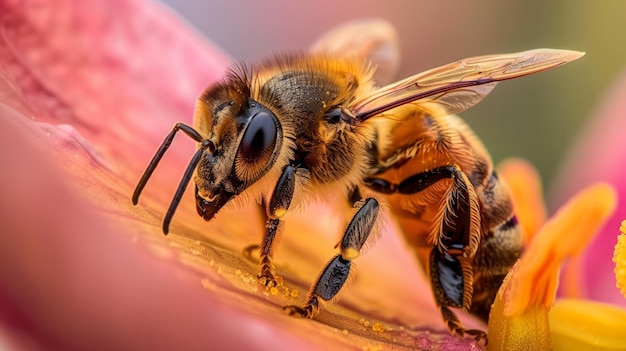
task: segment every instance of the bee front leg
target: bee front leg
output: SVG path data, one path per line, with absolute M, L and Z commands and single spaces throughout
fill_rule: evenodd
M 292 165 L 286 165 L 283 169 L 278 181 L 276 184 L 271 197 L 269 201 L 266 205 L 267 220 L 264 234 L 259 249 L 259 260 L 260 272 L 258 277 L 260 283 L 268 287 L 273 287 L 278 285 L 277 278 L 275 274 L 275 268 L 272 262 L 273 255 L 275 247 L 274 243 L 280 228 L 281 223 L 280 219 L 285 215 L 291 204 L 293 198 L 296 182 L 296 167 Z
M 364 200 L 357 202 L 356 206 L 358 209 L 348 226 L 342 237 L 341 242 L 337 245 L 340 249 L 340 253 L 332 258 L 323 270 L 316 281 L 312 286 L 307 296 L 307 301 L 303 307 L 291 305 L 283 308 L 290 315 L 295 315 L 308 318 L 311 318 L 320 311 L 319 299 L 327 301 L 333 299 L 344 285 L 348 278 L 352 263 L 351 261 L 359 256 L 361 249 L 372 231 L 378 216 L 379 208 L 379 204 L 377 200 L 373 198 L 368 198 Z

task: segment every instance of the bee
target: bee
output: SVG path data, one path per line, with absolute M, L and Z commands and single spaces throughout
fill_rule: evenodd
M 289 314 L 312 318 L 320 311 L 320 300 L 332 300 L 346 283 L 353 263 L 382 220 L 384 204 L 388 204 L 392 215 L 397 219 L 408 244 L 413 248 L 429 275 L 435 300 L 450 331 L 461 336 L 465 334 L 486 340 L 485 331 L 465 329 L 451 308 L 462 309 L 486 320 L 496 293 L 504 277 L 523 251 L 520 231 L 505 184 L 496 174 L 486 149 L 465 123 L 456 115 L 482 100 L 498 82 L 544 71 L 578 59 L 583 53 L 565 50 L 539 49 L 524 52 L 468 58 L 421 73 L 378 89 L 372 80 L 373 68 L 364 60 L 319 54 L 276 56 L 256 64 L 236 67 L 223 80 L 206 88 L 196 102 L 193 126 L 177 122 L 164 140 L 139 181 L 132 197 L 134 205 L 177 132 L 181 131 L 196 142 L 198 147 L 186 169 L 163 221 L 163 232 L 167 235 L 173 215 L 189 182 L 194 179 L 197 213 L 209 221 L 227 204 L 237 199 L 254 199 L 264 207 L 266 223 L 259 249 L 259 282 L 269 288 L 278 285 L 273 259 L 285 214 L 295 207 L 306 206 L 309 193 L 331 202 L 337 195 L 353 206 L 353 213 L 337 245 L 340 252 L 329 260 L 311 287 L 304 305 L 283 307 Z

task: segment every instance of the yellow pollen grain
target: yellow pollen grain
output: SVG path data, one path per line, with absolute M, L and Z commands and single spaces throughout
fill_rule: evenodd
M 270 293 L 270 294 L 274 296 L 278 294 L 279 292 L 278 288 L 274 287 L 273 287 L 269 289 Z
M 297 298 L 299 295 L 299 291 L 297 289 L 293 289 L 290 294 L 291 297 L 293 298 Z
M 358 257 L 359 255 L 359 250 L 358 250 L 355 248 L 350 248 L 350 247 L 342 251 L 342 258 L 346 260 L 352 260 Z
M 279 219 L 283 217 L 287 212 L 287 209 L 283 208 L 278 208 L 274 211 L 274 215 L 275 219 Z
M 379 323 L 374 323 L 372 326 L 372 330 L 375 332 L 381 332 L 381 333 L 385 331 L 386 329 L 383 324 Z
M 621 293 L 626 297 L 626 220 L 621 223 L 620 229 L 619 229 L 621 233 L 618 237 L 617 243 L 614 252 L 613 261 L 615 264 L 615 268 L 614 270 L 616 278 L 616 285 L 618 289 L 619 287 Z
M 342 334 L 344 335 L 348 335 L 349 334 L 348 330 L 344 329 L 343 331 L 342 329 Z

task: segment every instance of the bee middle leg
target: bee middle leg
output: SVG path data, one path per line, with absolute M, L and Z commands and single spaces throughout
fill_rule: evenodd
M 373 229 L 379 213 L 379 204 L 377 200 L 373 198 L 369 198 L 355 203 L 358 209 L 344 233 L 341 240 L 336 246 L 340 248 L 340 253 L 332 258 L 324 268 L 314 284 L 310 288 L 305 305 L 302 307 L 293 305 L 285 306 L 284 309 L 289 315 L 294 315 L 307 318 L 311 318 L 320 311 L 319 299 L 327 301 L 333 299 L 344 285 L 348 278 L 352 263 L 351 261 L 359 256 L 361 249 L 370 235 Z

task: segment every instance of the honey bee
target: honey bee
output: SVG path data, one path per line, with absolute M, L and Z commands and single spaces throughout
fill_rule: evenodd
M 278 235 L 284 223 L 284 215 L 293 207 L 304 206 L 312 193 L 329 201 L 337 194 L 353 206 L 353 214 L 337 245 L 339 253 L 331 258 L 312 285 L 303 306 L 285 306 L 289 314 L 312 318 L 320 311 L 320 300 L 332 300 L 348 280 L 352 263 L 381 221 L 384 202 L 389 204 L 391 214 L 397 218 L 404 236 L 429 274 L 434 298 L 450 331 L 461 336 L 465 334 L 487 340 L 484 331 L 465 329 L 451 308 L 463 309 L 486 321 L 496 293 L 504 277 L 523 251 L 521 235 L 505 184 L 497 177 L 486 149 L 465 123 L 456 115 L 482 100 L 499 81 L 516 78 L 557 67 L 580 57 L 582 53 L 567 50 L 539 49 L 517 53 L 482 56 L 465 59 L 421 73 L 378 89 L 372 80 L 373 68 L 364 60 L 319 54 L 276 56 L 251 66 L 239 66 L 231 70 L 224 80 L 208 87 L 197 99 L 193 126 L 177 122 L 157 151 L 135 189 L 132 200 L 136 205 L 143 189 L 177 132 L 181 131 L 197 142 L 198 148 L 184 173 L 163 222 L 163 232 L 167 235 L 173 215 L 190 180 L 194 178 L 197 213 L 209 221 L 228 203 L 237 198 L 253 199 L 263 206 L 266 217 L 265 231 L 259 247 L 259 282 L 269 287 L 278 285 L 273 261 Z

